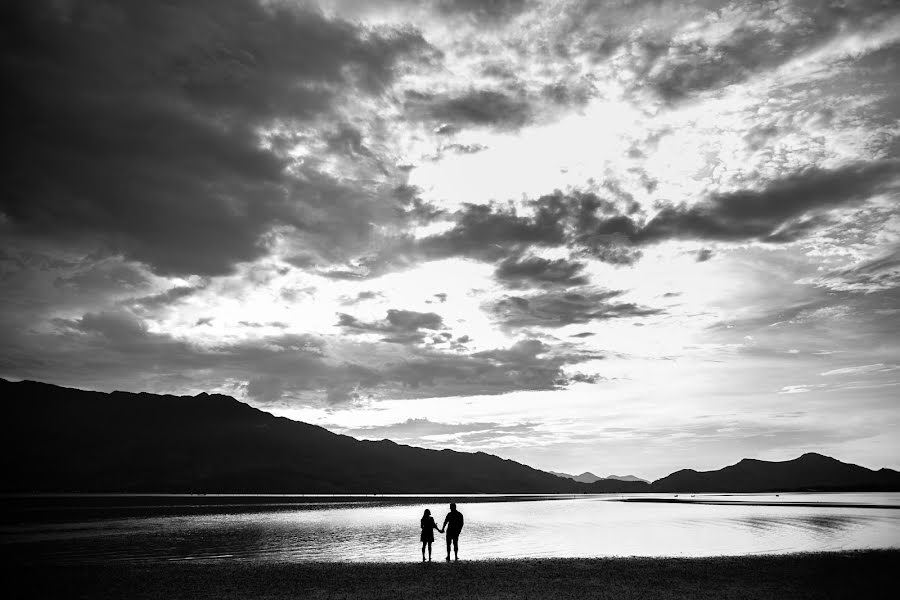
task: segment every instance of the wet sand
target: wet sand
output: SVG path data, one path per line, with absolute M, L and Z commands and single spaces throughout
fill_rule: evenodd
M 830 553 L 704 558 L 638 558 L 490 560 L 422 563 L 281 563 L 259 564 L 228 561 L 188 562 L 140 565 L 11 565 L 5 588 L 15 590 L 7 598 L 122 598 L 149 599 L 194 598 L 202 599 L 375 598 L 469 599 L 474 598 L 526 598 L 689 599 L 895 598 L 897 584 L 895 574 L 900 566 L 900 549 Z

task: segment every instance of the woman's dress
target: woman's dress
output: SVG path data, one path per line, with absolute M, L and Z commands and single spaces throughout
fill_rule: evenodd
M 421 528 L 422 530 L 420 540 L 423 542 L 434 542 L 433 530 L 436 529 L 436 524 L 433 517 L 428 517 L 421 520 Z

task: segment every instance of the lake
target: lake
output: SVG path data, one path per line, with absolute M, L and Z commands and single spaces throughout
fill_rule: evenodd
M 465 527 L 460 538 L 460 559 L 539 557 L 679 556 L 736 555 L 900 547 L 900 493 L 872 493 L 784 494 L 619 494 L 560 496 L 257 496 L 123 495 L 4 497 L 0 541 L 6 554 L 24 562 L 75 564 L 103 562 L 218 561 L 420 561 L 419 520 L 427 507 L 440 525 L 452 499 L 465 515 Z M 441 561 L 445 555 L 444 537 L 435 531 L 434 558 Z

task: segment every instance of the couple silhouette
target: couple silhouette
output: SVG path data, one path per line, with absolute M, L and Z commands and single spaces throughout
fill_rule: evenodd
M 450 511 L 445 518 L 441 528 L 438 527 L 429 509 L 425 509 L 421 522 L 422 561 L 425 562 L 426 558 L 426 547 L 428 556 L 427 560 L 431 562 L 432 546 L 434 539 L 433 531 L 436 530 L 441 533 L 444 533 L 446 527 L 446 538 L 447 552 L 446 561 L 450 561 L 451 544 L 453 548 L 455 560 L 458 560 L 458 539 L 464 523 L 463 514 L 457 510 L 455 503 L 450 503 Z

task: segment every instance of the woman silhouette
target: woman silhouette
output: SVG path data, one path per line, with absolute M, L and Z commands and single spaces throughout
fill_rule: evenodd
M 434 540 L 433 530 L 441 531 L 436 524 L 429 509 L 425 509 L 421 522 L 421 534 L 420 538 L 422 542 L 422 559 L 425 563 L 425 559 L 426 545 L 428 552 L 428 561 L 431 561 L 432 548 L 432 544 Z

